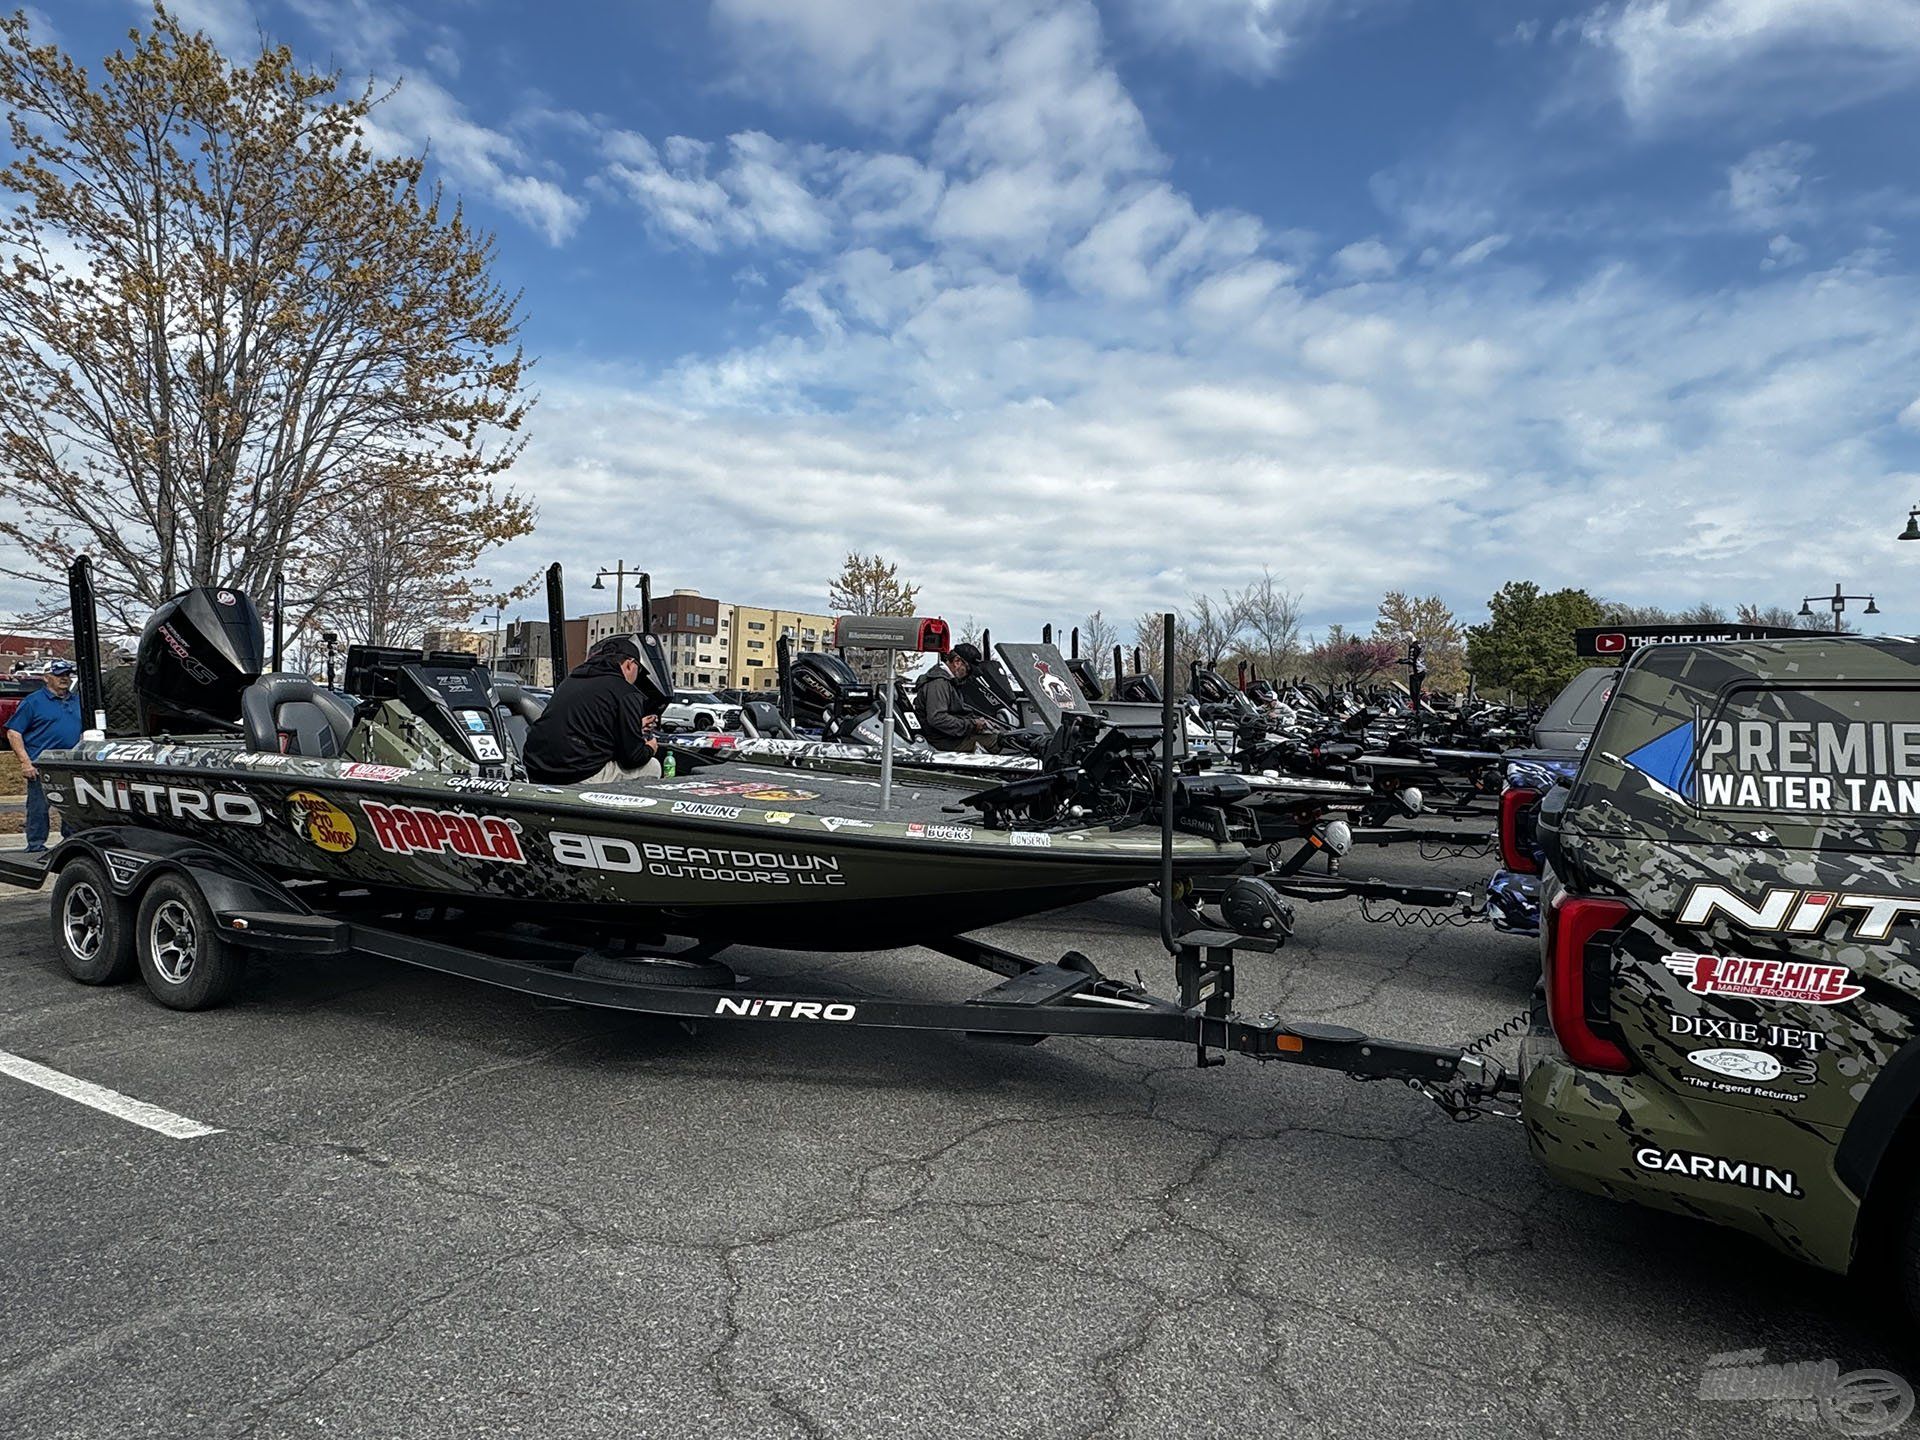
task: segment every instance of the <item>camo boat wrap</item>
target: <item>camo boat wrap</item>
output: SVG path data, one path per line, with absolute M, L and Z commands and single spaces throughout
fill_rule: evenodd
M 1595 1024 L 1631 1057 L 1630 1074 L 1576 1067 L 1540 1022 L 1524 1051 L 1526 1128 L 1534 1154 L 1559 1178 L 1587 1189 L 1729 1224 L 1827 1269 L 1849 1264 L 1876 1146 L 1867 1125 L 1885 1126 L 1886 1090 L 1864 1120 L 1861 1106 L 1920 1021 L 1920 972 L 1912 962 L 1920 896 L 1920 645 L 1907 641 L 1811 639 L 1645 648 L 1629 662 L 1556 822 L 1548 806 L 1546 904 L 1564 895 L 1623 899 L 1633 914 L 1599 970 L 1604 1016 Z

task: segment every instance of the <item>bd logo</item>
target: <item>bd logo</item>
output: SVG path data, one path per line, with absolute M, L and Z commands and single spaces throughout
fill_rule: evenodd
M 1626 634 L 1619 632 L 1610 632 L 1597 635 L 1594 642 L 1596 654 L 1620 654 L 1625 652 L 1628 647 Z

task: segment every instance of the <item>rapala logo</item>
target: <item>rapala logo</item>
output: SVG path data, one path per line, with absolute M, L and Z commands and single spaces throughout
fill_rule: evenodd
M 1848 967 L 1694 954 L 1678 953 L 1663 957 L 1663 965 L 1688 982 L 1689 992 L 1820 1005 L 1844 1004 L 1864 993 L 1864 987 L 1852 983 Z
M 229 792 L 209 792 L 195 788 L 119 780 L 97 782 L 84 776 L 75 776 L 73 783 L 75 805 L 91 804 L 124 813 L 257 826 L 264 820 L 258 803 L 248 795 Z
M 450 853 L 461 858 L 499 861 L 515 864 L 526 863 L 519 840 L 517 822 L 497 817 L 362 801 L 361 805 L 373 826 L 375 840 L 384 851 L 401 855 Z
M 853 1020 L 858 1012 L 855 1005 L 843 1003 L 823 1003 L 775 999 L 722 997 L 716 1001 L 714 1015 L 731 1017 L 845 1022 Z
M 1644 1170 L 1801 1198 L 1803 1194 L 1793 1173 L 1755 1163 L 1684 1151 L 1665 1151 L 1653 1146 L 1642 1146 L 1634 1152 L 1635 1164 Z
M 1702 926 L 1718 915 L 1751 932 L 1816 936 L 1836 911 L 1862 911 L 1852 926 L 1851 939 L 1884 941 L 1890 937 L 1893 925 L 1903 918 L 1920 914 L 1920 899 L 1858 892 L 1806 891 L 1791 887 L 1769 887 L 1757 904 L 1749 902 L 1736 892 L 1719 884 L 1696 884 L 1687 892 L 1676 918 L 1680 924 Z

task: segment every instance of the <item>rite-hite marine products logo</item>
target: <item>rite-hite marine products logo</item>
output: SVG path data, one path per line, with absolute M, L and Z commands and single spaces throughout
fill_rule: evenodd
M 352 850 L 357 842 L 357 830 L 351 818 L 323 796 L 309 791 L 295 791 L 288 798 L 289 810 L 295 832 L 321 850 L 337 854 Z

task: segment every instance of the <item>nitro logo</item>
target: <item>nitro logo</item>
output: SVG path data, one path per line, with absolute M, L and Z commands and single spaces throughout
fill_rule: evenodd
M 384 851 L 401 855 L 449 853 L 461 858 L 525 864 L 516 822 L 498 817 L 362 801 L 361 805 L 372 824 L 375 840 Z
M 1895 922 L 1920 913 L 1920 899 L 1856 892 L 1804 891 L 1789 887 L 1768 887 L 1758 903 L 1750 903 L 1735 891 L 1717 884 L 1697 884 L 1689 889 L 1676 918 L 1683 925 L 1703 925 L 1719 915 L 1749 931 L 1804 936 L 1818 935 L 1834 912 L 1861 911 L 1853 926 L 1852 937 L 1857 940 L 1887 940 Z
M 1851 972 L 1847 967 L 1681 953 L 1664 956 L 1663 965 L 1688 982 L 1689 992 L 1820 1005 L 1847 1003 L 1865 992 L 1862 986 L 1851 983 Z
M 730 1017 L 844 1022 L 853 1020 L 858 1012 L 855 1005 L 843 1003 L 823 1003 L 777 999 L 749 998 L 720 998 L 716 1003 L 714 1015 Z
M 1634 1152 L 1635 1163 L 1641 1170 L 1801 1198 L 1803 1194 L 1793 1173 L 1754 1163 L 1683 1151 L 1667 1151 L 1651 1146 L 1642 1146 Z
M 108 810 L 166 818 L 211 821 L 230 824 L 258 825 L 264 822 L 258 803 L 248 795 L 229 792 L 209 792 L 187 787 L 119 780 L 98 782 L 76 775 L 73 784 L 75 805 L 96 805 Z

